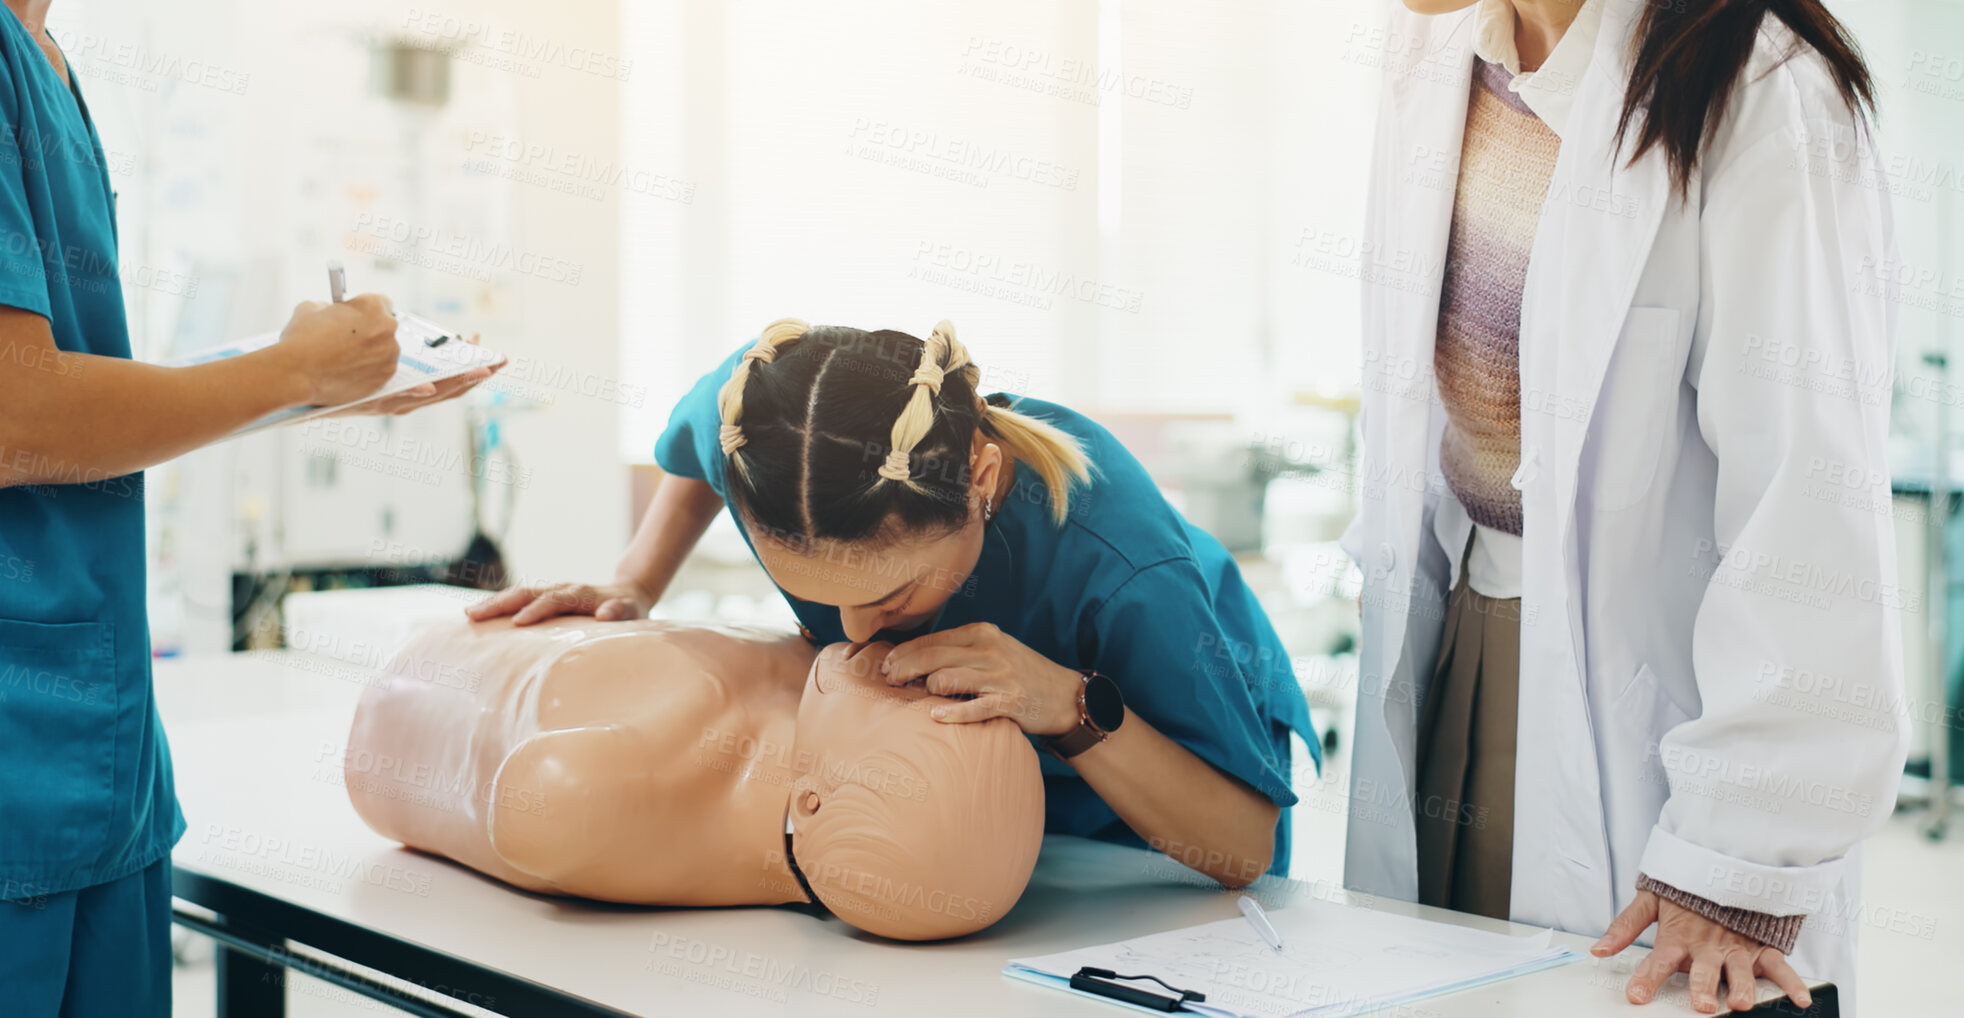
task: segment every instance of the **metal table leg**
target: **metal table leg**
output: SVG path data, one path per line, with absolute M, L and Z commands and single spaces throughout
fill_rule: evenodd
M 279 965 L 264 960 L 262 956 L 220 941 L 215 958 L 216 992 L 216 1018 L 286 1018 L 285 970 Z M 242 931 L 230 928 L 235 935 Z

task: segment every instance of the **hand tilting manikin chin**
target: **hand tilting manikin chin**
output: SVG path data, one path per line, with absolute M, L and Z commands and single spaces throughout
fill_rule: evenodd
M 753 531 L 757 555 L 774 582 L 790 597 L 838 607 L 845 635 L 855 642 L 902 636 L 932 624 L 950 598 L 963 587 L 979 559 L 985 535 L 985 505 L 1003 506 L 1013 480 L 1000 447 L 978 435 L 970 457 L 970 514 L 959 530 L 943 535 L 902 535 L 891 540 L 850 545 L 780 541 L 761 528 Z M 934 695 L 968 699 L 934 709 L 930 715 L 946 723 L 969 723 L 1007 716 L 1032 736 L 1055 736 L 1069 731 L 1079 723 L 1076 702 L 1082 674 L 1049 660 L 990 623 L 974 623 L 899 642 L 882 664 L 882 673 L 892 685 L 918 680 Z

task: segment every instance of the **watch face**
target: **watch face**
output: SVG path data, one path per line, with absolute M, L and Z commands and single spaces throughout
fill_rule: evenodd
M 1103 731 L 1109 733 L 1117 729 L 1124 718 L 1124 703 L 1116 683 L 1108 677 L 1098 673 L 1092 673 L 1085 682 L 1084 697 L 1086 713 L 1093 724 Z

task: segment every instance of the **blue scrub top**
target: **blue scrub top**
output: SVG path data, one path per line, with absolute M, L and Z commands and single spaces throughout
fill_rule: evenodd
M 56 483 L 0 489 L 0 777 L 0 899 L 52 894 L 119 879 L 164 857 L 185 829 L 174 792 L 168 749 L 153 702 L 146 610 L 145 541 L 142 474 L 109 477 L 77 467 L 68 470 L 35 449 L 3 448 L 5 463 L 56 471 Z M 64 83 L 35 41 L 11 12 L 0 12 L 0 299 L 0 303 L 45 317 L 60 350 L 128 359 L 130 348 L 119 278 L 113 195 L 100 143 L 79 92 Z M 18 345 L 0 344 L 13 385 L 51 384 L 63 371 L 80 370 Z
M 1142 466 L 1104 427 L 1060 405 L 1022 397 L 1012 407 L 1075 436 L 1094 466 L 1092 481 L 1073 490 L 1067 522 L 1055 524 L 1046 484 L 1030 469 L 1019 469 L 1012 493 L 990 524 L 975 571 L 929 629 L 935 631 L 989 621 L 1051 661 L 1110 675 L 1135 714 L 1216 768 L 1245 782 L 1282 808 L 1270 873 L 1287 875 L 1290 843 L 1291 731 L 1301 733 L 1320 767 L 1320 749 L 1288 653 L 1224 545 L 1183 518 L 1165 499 Z M 659 466 L 668 473 L 705 481 L 727 501 L 716 395 L 748 343 L 701 379 L 676 407 L 654 453 Z M 1141 846 L 1142 841 L 1067 764 L 1041 751 L 1046 787 L 1046 831 Z M 822 645 L 846 640 L 837 608 L 785 597 L 812 638 Z

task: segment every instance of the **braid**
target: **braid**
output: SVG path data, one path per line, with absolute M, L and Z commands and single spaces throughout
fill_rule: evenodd
M 725 495 L 750 531 L 795 536 L 785 542 L 795 550 L 823 541 L 887 540 L 898 534 L 954 533 L 974 519 L 973 455 L 982 439 L 999 446 L 1019 493 L 1048 506 L 1056 523 L 1064 524 L 1073 488 L 1089 479 L 1090 463 L 1075 438 L 1039 416 L 1027 416 L 1005 406 L 984 406 L 976 390 L 983 373 L 945 320 L 923 338 L 892 330 L 867 331 L 785 319 L 771 324 L 732 364 L 718 394 L 719 438 L 729 482 Z M 1014 471 L 1032 474 L 1026 486 Z
M 956 340 L 952 323 L 943 319 L 923 344 L 921 361 L 909 381 L 914 390 L 891 429 L 889 454 L 878 471 L 880 480 L 875 482 L 876 487 L 889 480 L 901 483 L 916 491 L 925 491 L 923 487 L 912 479 L 911 455 L 915 447 L 932 429 L 935 417 L 935 400 L 939 395 L 946 374 L 950 372 L 966 372 L 961 376 L 972 385 L 980 370 L 969 360 L 966 349 Z
M 793 318 L 784 318 L 773 322 L 765 328 L 756 343 L 746 351 L 719 392 L 718 403 L 720 417 L 719 442 L 721 449 L 735 467 L 739 476 L 746 485 L 751 483 L 747 461 L 739 452 L 746 440 L 741 428 L 743 393 L 748 382 L 752 362 L 771 363 L 781 347 L 805 335 L 810 328 L 806 322 Z
M 974 363 L 964 345 L 956 339 L 954 327 L 949 320 L 940 321 L 931 335 L 943 337 L 948 349 L 948 359 L 943 369 L 946 373 L 960 372 L 965 381 L 972 390 L 979 382 L 980 374 L 980 366 Z

